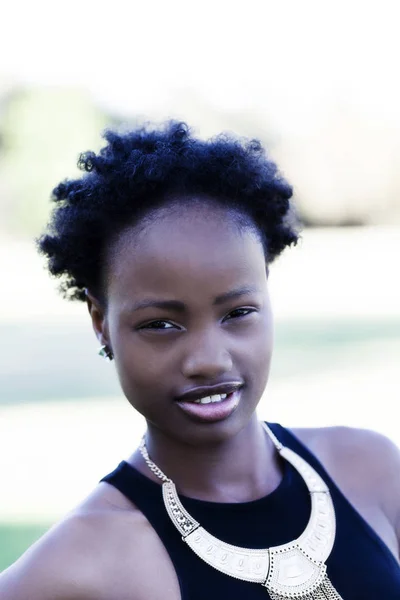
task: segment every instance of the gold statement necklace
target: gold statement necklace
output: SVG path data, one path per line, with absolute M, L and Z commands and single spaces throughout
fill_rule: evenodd
M 311 495 L 311 515 L 305 530 L 297 539 L 286 544 L 265 549 L 248 549 L 226 543 L 210 534 L 184 508 L 179 498 L 175 485 L 150 458 L 143 437 L 139 449 L 149 469 L 162 481 L 162 492 L 164 504 L 169 517 L 182 536 L 182 540 L 205 562 L 226 575 L 248 582 L 258 583 L 266 588 L 272 600 L 286 600 L 290 599 L 309 600 L 343 600 L 335 589 L 327 576 L 325 563 L 331 552 L 334 543 L 336 526 L 334 506 L 327 485 L 315 470 L 302 458 L 290 449 L 282 445 L 268 426 L 263 422 L 264 428 L 281 456 L 295 468 L 303 479 Z

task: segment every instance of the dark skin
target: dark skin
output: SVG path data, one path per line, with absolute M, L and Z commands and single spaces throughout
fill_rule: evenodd
M 122 388 L 130 403 L 145 416 L 148 424 L 147 439 L 150 455 L 174 481 L 183 495 L 219 502 L 239 502 L 253 500 L 269 493 L 279 485 L 283 472 L 273 447 L 258 423 L 255 410 L 267 382 L 272 350 L 272 319 L 268 293 L 268 280 L 263 249 L 258 235 L 252 228 L 240 226 L 232 215 L 207 203 L 200 210 L 171 207 L 168 212 L 162 211 L 142 227 L 128 227 L 109 248 L 106 283 L 106 304 L 101 302 L 89 291 L 88 306 L 98 340 L 112 349 Z M 6 600 L 125 600 L 179 600 L 180 592 L 174 568 L 160 540 L 141 512 L 113 487 L 102 482 L 90 496 L 15 564 L 0 577 L 0 596 Z M 398 450 L 385 438 L 375 433 L 343 428 L 293 430 L 296 436 L 317 455 L 350 501 L 398 558 L 398 541 L 400 537 L 400 460 Z M 226 419 L 206 424 L 185 413 L 176 402 L 176 397 L 191 388 L 233 380 L 242 383 L 239 403 Z M 128 460 L 145 475 L 157 481 L 136 450 Z M 172 301 L 180 305 L 136 307 L 145 300 Z

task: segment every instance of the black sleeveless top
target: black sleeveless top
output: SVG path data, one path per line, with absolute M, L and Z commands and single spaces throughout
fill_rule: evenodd
M 276 424 L 269 425 L 280 441 L 304 458 L 322 477 L 329 486 L 336 513 L 337 529 L 334 547 L 326 563 L 328 576 L 344 600 L 400 600 L 400 566 L 386 545 L 347 500 L 312 453 L 286 429 Z M 206 529 L 216 537 L 230 544 L 252 548 L 265 548 L 291 542 L 303 532 L 308 522 L 311 508 L 309 493 L 301 477 L 290 464 L 285 461 L 284 475 L 279 487 L 266 497 L 246 503 L 218 503 L 202 501 L 181 496 L 182 503 L 192 516 Z M 164 507 L 160 485 L 149 479 L 127 463 L 122 461 L 118 468 L 102 480 L 116 487 L 139 508 L 151 524 L 166 547 L 176 571 L 180 586 L 182 600 L 205 600 L 266 600 L 269 596 L 265 588 L 259 584 L 241 581 L 221 573 L 205 563 L 183 542 L 179 533 L 171 522 Z

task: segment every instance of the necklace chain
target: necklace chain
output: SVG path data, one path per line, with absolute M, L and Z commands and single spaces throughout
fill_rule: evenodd
M 151 459 L 148 452 L 145 439 L 145 436 L 143 436 L 139 446 L 139 450 L 148 467 L 158 478 L 164 482 L 170 482 L 172 481 Z M 283 446 L 267 424 L 263 422 L 262 424 L 279 453 L 283 448 Z
M 140 451 L 142 456 L 150 470 L 160 479 L 164 482 L 172 482 L 159 467 L 150 459 L 146 445 L 145 440 L 145 436 L 143 436 L 139 446 Z

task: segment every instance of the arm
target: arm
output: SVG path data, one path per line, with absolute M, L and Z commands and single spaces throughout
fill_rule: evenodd
M 390 470 L 388 476 L 392 485 L 389 485 L 387 503 L 389 516 L 392 511 L 393 513 L 394 523 L 397 536 L 399 551 L 400 556 L 400 449 L 395 445 L 389 442 L 387 450 L 387 459 Z
M 13 565 L 0 576 L 0 600 L 104 600 L 128 598 L 132 600 L 176 600 L 180 598 L 179 583 L 168 553 L 150 524 L 140 512 L 131 508 L 114 510 L 107 509 L 86 510 L 71 516 L 49 532 L 33 546 Z
M 51 530 L 35 544 L 16 562 L 0 574 L 0 599 L 8 600 L 94 600 L 89 580 L 85 578 L 84 567 L 77 544 L 78 532 L 76 525 L 73 521 L 68 520 Z
M 30 569 L 17 564 L 13 565 L 4 572 L 0 574 L 0 597 L 4 600 L 73 600 L 84 599 L 85 597 L 77 594 L 67 582 L 61 582 L 55 573 L 46 568 L 45 561 L 40 566 L 36 566 L 34 572 Z
M 337 434 L 336 443 L 338 463 L 337 468 L 348 482 L 348 486 L 366 498 L 381 509 L 396 536 L 399 550 L 400 546 L 400 450 L 392 441 L 382 434 L 368 430 L 340 427 L 335 429 Z M 345 470 L 342 465 L 346 465 Z
M 360 450 L 360 469 L 366 470 L 368 474 L 371 487 L 371 495 L 376 491 L 381 502 L 382 509 L 393 529 L 396 535 L 399 549 L 400 549 L 400 450 L 392 441 L 383 435 L 372 431 L 359 430 L 355 430 Z

